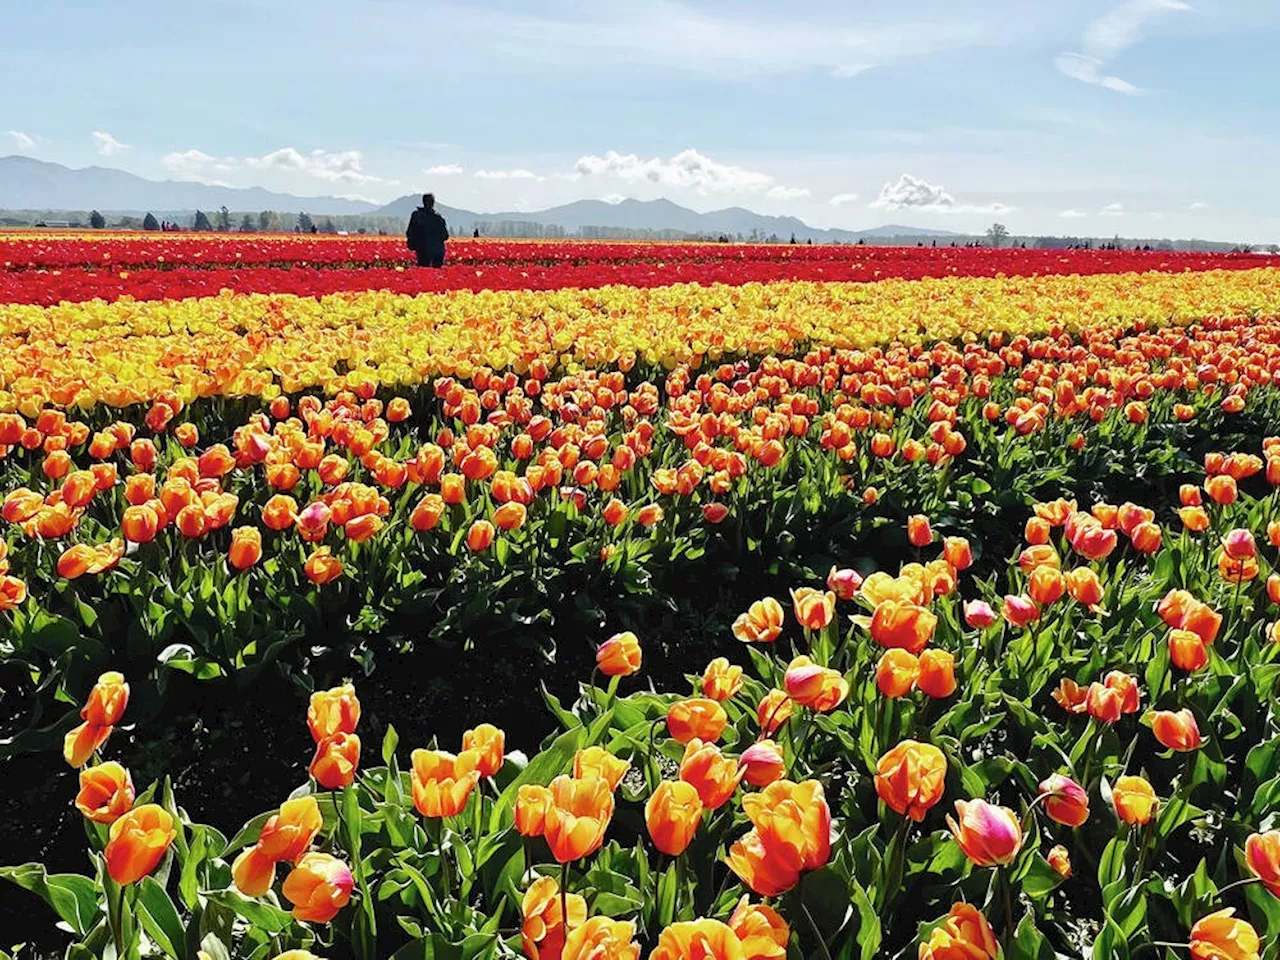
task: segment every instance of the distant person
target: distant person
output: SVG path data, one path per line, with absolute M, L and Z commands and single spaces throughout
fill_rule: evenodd
M 415 253 L 418 265 L 436 268 L 442 267 L 445 259 L 445 244 L 449 237 L 447 226 L 443 218 L 435 209 L 434 194 L 428 193 L 422 196 L 422 206 L 416 209 L 411 216 L 406 232 L 407 247 Z
M 480 232 L 477 226 L 473 231 L 473 239 L 480 239 Z

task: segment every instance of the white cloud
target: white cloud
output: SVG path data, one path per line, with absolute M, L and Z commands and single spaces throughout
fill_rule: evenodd
M 625 195 L 617 193 L 612 193 L 599 198 L 604 202 L 612 205 L 616 205 L 624 202 L 627 198 Z
M 841 193 L 832 196 L 829 201 L 830 205 L 835 206 L 842 206 L 856 201 L 859 195 L 856 193 Z
M 97 152 L 104 156 L 110 156 L 118 154 L 130 149 L 129 145 L 122 143 L 109 133 L 102 131 L 93 131 L 91 136 L 95 143 Z
M 224 162 L 219 162 L 213 157 L 197 149 L 193 148 L 182 152 L 173 151 L 161 157 L 161 163 L 177 174 L 184 176 L 195 176 L 210 168 L 218 169 L 224 171 L 231 168 Z
M 630 183 L 649 183 L 665 187 L 692 189 L 701 194 L 714 193 L 765 193 L 774 199 L 791 199 L 809 194 L 807 189 L 776 184 L 774 178 L 768 174 L 731 164 L 719 163 L 691 148 L 668 158 L 655 157 L 644 159 L 635 154 L 622 154 L 610 149 L 604 156 L 584 155 L 577 160 L 574 170 L 577 177 L 611 177 Z
M 1125 211 L 1122 203 L 1116 202 L 1105 205 L 1100 212 L 1103 216 L 1120 216 L 1124 215 Z
M 461 175 L 464 171 L 463 167 L 458 164 L 442 164 L 423 169 L 424 173 L 434 176 L 452 176 Z
M 834 67 L 831 71 L 831 76 L 835 78 L 845 79 L 855 77 L 873 68 L 876 64 L 859 62 L 839 65 Z
M 1108 61 L 1140 40 L 1146 23 L 1153 18 L 1165 13 L 1189 11 L 1192 7 L 1183 0 L 1127 0 L 1117 7 L 1093 21 L 1086 27 L 1082 39 L 1083 53 L 1065 52 L 1055 58 L 1054 65 L 1059 72 L 1073 79 L 1127 95 L 1135 95 L 1144 91 L 1125 79 L 1103 72 L 1103 68 Z
M 1189 205 L 1188 209 L 1192 211 L 1201 211 L 1208 208 L 1209 204 L 1203 201 L 1195 201 Z
M 887 182 L 883 185 L 877 198 L 869 205 L 874 208 L 888 210 L 898 210 L 906 208 L 921 209 L 945 209 L 955 206 L 955 199 L 940 186 L 933 185 L 909 174 L 903 173 L 896 182 Z
M 1087 216 L 1084 212 L 1074 209 L 1068 209 L 1060 212 L 1058 216 L 1065 219 L 1079 219 Z
M 872 208 L 890 211 L 905 210 L 934 213 L 976 214 L 980 213 L 1001 215 L 1014 212 L 1017 208 L 998 201 L 985 204 L 961 204 L 940 185 L 934 185 L 904 172 L 896 182 L 888 182 L 883 185 L 877 198 L 868 205 Z
M 474 172 L 473 176 L 480 179 L 495 180 L 525 180 L 542 181 L 544 178 L 526 169 L 518 168 L 509 170 L 491 170 L 481 169 Z
M 260 157 L 246 158 L 245 162 L 251 167 L 258 169 L 273 169 L 300 172 L 327 182 L 352 184 L 384 182 L 381 178 L 366 173 L 363 168 L 363 154 L 356 150 L 333 152 L 315 148 L 307 155 L 292 147 L 284 147 Z
M 21 131 L 9 130 L 7 135 L 12 138 L 14 142 L 14 149 L 20 152 L 28 152 L 34 149 L 36 145 L 36 139 L 32 136 Z

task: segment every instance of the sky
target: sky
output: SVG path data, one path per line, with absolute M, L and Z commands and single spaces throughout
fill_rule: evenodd
M 997 219 L 1015 233 L 1190 237 L 1267 242 L 1280 240 L 1280 75 L 1273 53 L 1280 43 L 1280 1 L 1251 0 L 808 0 L 802 5 L 752 0 L 477 0 L 449 4 L 416 0 L 114 0 L 6 0 L 0 13 L 5 42 L 0 50 L 0 155 L 18 153 L 75 167 L 109 165 L 145 176 L 263 187 L 304 195 L 358 196 L 379 202 L 432 189 L 444 204 L 479 211 L 532 210 L 583 198 L 664 197 L 701 211 L 731 206 L 799 217 L 812 225 L 855 229 L 893 223 L 976 232 Z

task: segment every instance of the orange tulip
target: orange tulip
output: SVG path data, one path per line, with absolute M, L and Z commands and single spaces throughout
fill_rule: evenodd
M 855 570 L 847 568 L 842 569 L 832 566 L 826 581 L 828 589 L 835 593 L 838 599 L 845 601 L 852 600 L 858 593 L 863 582 L 863 577 Z
M 791 589 L 795 619 L 800 625 L 810 630 L 820 630 L 826 627 L 834 617 L 835 609 L 835 594 L 831 591 L 824 592 L 808 587 Z
M 468 751 L 455 755 L 437 750 L 415 749 L 411 755 L 412 767 L 411 782 L 415 806 L 422 816 L 434 819 L 456 816 L 464 809 L 471 793 L 481 776 L 477 768 L 478 754 Z
M 638 523 L 643 527 L 647 529 L 662 521 L 664 514 L 660 505 L 651 503 L 641 507 L 637 513 L 636 518 Z
M 1052 847 L 1046 857 L 1048 863 L 1063 879 L 1069 879 L 1072 874 L 1071 864 L 1069 854 L 1066 848 L 1060 844 Z
M 1233 503 L 1238 495 L 1238 487 L 1235 479 L 1226 475 L 1217 475 L 1206 478 L 1204 485 L 1205 491 L 1216 504 L 1223 506 Z
M 1198 634 L 1188 630 L 1174 629 L 1169 632 L 1168 645 L 1171 661 L 1177 668 L 1189 672 L 1193 672 L 1205 666 L 1208 661 L 1208 648 Z
M 679 856 L 684 853 L 701 823 L 704 807 L 694 786 L 685 780 L 673 781 L 663 780 L 647 801 L 645 808 L 645 819 L 651 839 L 659 850 L 671 856 Z
M 910 603 L 887 598 L 876 605 L 870 625 L 870 632 L 873 639 L 883 647 L 904 649 L 918 656 L 933 636 L 937 623 L 937 617 L 926 608 Z
M 604 675 L 611 676 L 629 676 L 639 671 L 642 663 L 642 650 L 636 635 L 628 630 L 614 635 L 607 640 L 597 649 L 596 656 L 597 666 Z
M 348 866 L 342 861 L 328 854 L 313 852 L 305 854 L 283 882 L 282 892 L 293 906 L 292 915 L 296 920 L 315 923 L 328 923 L 349 902 L 354 886 L 354 879 Z
M 784 616 L 781 604 L 771 596 L 752 602 L 747 612 L 738 616 L 732 626 L 733 635 L 742 642 L 764 643 L 773 642 L 780 635 Z
M 600 847 L 614 810 L 614 795 L 604 780 L 596 777 L 581 779 L 559 776 L 550 784 L 551 802 L 546 810 L 544 835 L 553 856 L 561 864 L 588 856 Z
M 410 515 L 410 524 L 415 531 L 422 532 L 430 531 L 436 527 L 445 511 L 446 504 L 439 494 L 430 493 L 423 496 L 414 508 Z
M 255 527 L 241 526 L 232 531 L 232 539 L 228 552 L 228 563 L 237 570 L 244 570 L 254 565 L 262 558 L 262 544 L 260 532 Z
M 92 724 L 85 722 L 69 731 L 64 738 L 64 758 L 71 767 L 81 767 L 88 762 L 93 753 L 102 748 L 114 729 L 111 725 Z
M 722 702 L 732 697 L 742 688 L 743 682 L 742 675 L 744 670 L 739 666 L 730 664 L 727 658 L 719 657 L 712 660 L 706 668 L 702 677 L 702 688 L 704 696 Z
M 302 797 L 287 800 L 262 828 L 257 844 L 264 854 L 276 861 L 296 862 L 305 854 L 324 824 L 315 795 L 307 795 Z
M 881 694 L 887 698 L 894 699 L 904 696 L 912 690 L 920 673 L 920 662 L 912 653 L 899 648 L 887 650 L 881 657 L 876 667 L 876 685 Z
M 794 702 L 820 712 L 828 712 L 836 707 L 847 697 L 849 690 L 848 684 L 838 671 L 815 664 L 805 655 L 795 657 L 788 666 L 784 678 L 784 684 L 787 693 Z
M 1188 709 L 1184 708 L 1176 712 L 1161 710 L 1153 711 L 1151 716 L 1153 733 L 1162 745 L 1174 751 L 1185 752 L 1199 749 L 1203 742 L 1194 714 Z
M 741 939 L 729 925 L 717 920 L 701 918 L 694 920 L 673 923 L 661 931 L 656 947 L 649 955 L 649 960 L 730 960 L 745 960 L 746 955 Z M 763 956 L 785 956 L 785 949 L 780 953 L 767 953 Z
M 115 671 L 109 671 L 100 675 L 95 685 L 91 690 L 86 702 L 80 713 L 81 718 L 88 724 L 114 726 L 122 719 L 129 700 L 130 688 L 123 675 Z
M 157 804 L 143 804 L 122 815 L 111 824 L 104 854 L 109 875 L 118 884 L 123 886 L 134 883 L 153 872 L 158 866 L 176 835 L 172 816 Z
M 375 514 L 365 514 L 348 520 L 343 527 L 343 532 L 347 539 L 355 543 L 362 543 L 366 542 L 378 533 L 384 525 L 383 519 Z
M 957 570 L 962 571 L 969 568 L 973 562 L 973 556 L 972 549 L 967 539 L 962 537 L 947 537 L 944 541 L 943 557 Z
M 529 960 L 560 960 L 566 938 L 566 927 L 578 928 L 587 922 L 587 910 L 584 897 L 568 892 L 562 899 L 557 881 L 551 877 L 540 877 L 533 881 L 522 896 L 522 949 Z M 567 907 L 567 922 L 563 911 Z
M 1048 565 L 1059 569 L 1062 563 L 1056 551 L 1051 545 L 1045 544 L 1043 545 L 1032 545 L 1023 550 L 1019 557 L 1018 564 L 1025 574 L 1029 575 L 1036 567 Z
M 1072 779 L 1060 774 L 1053 774 L 1039 784 L 1039 795 L 1045 799 L 1045 812 L 1051 819 L 1060 824 L 1071 827 L 1078 827 L 1087 821 L 1089 814 L 1089 800 L 1087 792 Z
M 782 778 L 785 773 L 785 760 L 780 748 L 773 740 L 766 739 L 754 743 L 743 752 L 741 759 L 743 770 L 743 779 L 752 786 L 764 787 Z
M 504 760 L 505 736 L 503 731 L 491 724 L 486 723 L 465 732 L 462 739 L 462 751 L 473 751 L 478 757 L 476 768 L 483 777 L 493 777 L 501 768 Z
M 1097 574 L 1091 569 L 1087 567 L 1076 567 L 1064 575 L 1068 592 L 1073 599 L 1092 610 L 1097 608 L 1103 599 L 1104 591 Z
M 1254 833 L 1248 837 L 1245 846 L 1245 860 L 1249 869 L 1273 895 L 1280 897 L 1280 830 L 1272 830 L 1265 833 Z
M 780 779 L 757 793 L 746 794 L 743 799 L 743 807 L 765 847 L 772 855 L 796 870 L 815 870 L 825 865 L 831 856 L 831 816 L 820 781 L 810 780 L 800 783 Z
M 1158 806 L 1158 800 L 1150 783 L 1139 776 L 1122 776 L 1112 785 L 1112 801 L 1118 818 L 1129 825 L 1145 825 L 1151 820 Z
M 1248 922 L 1234 917 L 1235 908 L 1226 908 L 1203 917 L 1192 926 L 1190 937 L 1190 954 L 1193 960 L 1259 960 L 1261 942 L 1255 929 Z
M 470 527 L 466 536 L 466 544 L 469 550 L 474 553 L 481 553 L 488 549 L 492 543 L 495 535 L 495 527 L 487 520 L 476 520 Z
M 932 931 L 928 940 L 920 944 L 918 955 L 920 960 L 993 960 L 1000 955 L 1000 947 L 993 931 L 985 916 L 971 903 L 955 903 L 942 923 Z
M 333 556 L 329 547 L 318 547 L 309 556 L 304 565 L 304 573 L 309 580 L 317 585 L 323 585 L 328 584 L 342 575 L 343 567 L 341 560 Z
M 86 818 L 97 823 L 110 824 L 132 809 L 135 797 L 135 791 L 129 772 L 119 763 L 108 761 L 91 768 L 81 770 L 79 776 L 80 788 L 75 800 L 75 805 Z
M 687 744 L 695 739 L 710 743 L 717 742 L 729 719 L 724 709 L 717 701 L 704 698 L 693 698 L 675 702 L 669 707 L 666 719 L 668 730 L 671 736 L 682 744 Z
M 921 548 L 927 546 L 933 542 L 934 536 L 928 516 L 917 514 L 909 517 L 907 521 L 908 540 L 914 547 Z
M 944 793 L 947 768 L 945 756 L 937 746 L 908 739 L 903 741 L 882 756 L 877 763 L 875 786 L 877 793 L 889 808 L 918 822 L 922 821 L 929 810 L 940 801 Z
M 716 810 L 732 797 L 745 771 L 736 760 L 724 756 L 715 745 L 695 738 L 687 743 L 680 767 L 680 779 L 692 785 L 696 790 L 703 807 L 709 810 Z
M 546 786 L 528 784 L 521 786 L 518 790 L 514 808 L 514 820 L 517 832 L 526 837 L 541 836 L 544 831 L 546 810 L 551 801 L 551 793 Z
M 595 777 L 605 780 L 611 791 L 615 790 L 630 767 L 629 762 L 615 756 L 599 746 L 591 746 L 578 751 L 574 756 L 573 777 L 580 779 Z
M 776 856 L 766 847 L 758 831 L 753 829 L 733 844 L 726 858 L 726 862 L 732 871 L 753 891 L 759 895 L 769 897 L 777 896 L 794 887 L 799 881 L 800 872 L 798 868 L 792 868 L 788 859 Z
M 358 735 L 340 732 L 322 740 L 318 744 L 309 769 L 310 774 L 319 784 L 327 789 L 335 790 L 347 787 L 353 782 L 360 755 L 360 741 Z
M 314 741 L 318 743 L 339 733 L 354 734 L 361 715 L 361 707 L 353 685 L 349 683 L 324 691 L 318 691 L 311 694 L 307 714 L 307 724 Z
M 790 717 L 793 711 L 793 705 L 790 697 L 783 690 L 773 689 L 768 692 L 757 707 L 757 720 L 762 736 L 770 736 L 778 730 Z
M 728 922 L 730 928 L 741 942 L 746 960 L 782 960 L 785 956 L 791 933 L 789 926 L 776 910 L 766 904 L 750 904 L 748 895 L 743 894 Z
M 957 688 L 957 684 L 954 671 L 955 665 L 954 657 L 950 652 L 936 648 L 924 650 L 919 659 L 920 670 L 917 685 L 926 696 L 936 699 L 943 699 L 952 695 Z
M 159 529 L 159 519 L 154 509 L 148 505 L 126 507 L 122 516 L 121 527 L 125 539 L 134 543 L 148 543 L 154 540 Z
M 245 897 L 263 897 L 270 891 L 275 879 L 275 866 L 277 861 L 270 856 L 257 844 L 243 850 L 235 859 L 232 866 L 232 879 L 235 887 Z
M 502 505 L 493 513 L 493 524 L 502 531 L 510 531 L 523 526 L 527 516 L 527 509 L 523 504 L 512 501 Z
M 1028 580 L 1027 593 L 1031 600 L 1042 606 L 1050 606 L 1066 593 L 1067 583 L 1061 571 L 1056 568 L 1046 565 L 1042 565 L 1033 570 Z
M 617 920 L 602 916 L 596 916 L 585 921 L 582 925 L 570 930 L 566 938 L 561 960 L 639 960 L 640 946 L 634 941 L 635 927 L 634 922 Z
M 978 866 L 1003 866 L 1013 862 L 1022 847 L 1022 829 L 1016 814 L 1007 808 L 991 804 L 981 799 L 967 801 L 959 800 L 954 803 L 958 820 L 948 815 L 946 819 L 953 836 L 971 862 Z

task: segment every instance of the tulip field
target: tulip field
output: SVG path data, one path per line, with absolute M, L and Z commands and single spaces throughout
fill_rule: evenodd
M 454 241 L 443 270 L 417 269 L 399 238 L 0 232 L 0 761 L 8 768 L 0 838 L 0 958 L 267 960 L 678 960 L 997 960 L 1280 959 L 1280 385 L 1280 257 L 1123 251 L 518 241 Z M 207 700 L 226 708 L 174 733 Z

